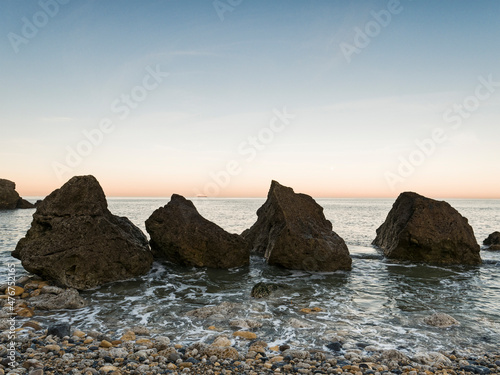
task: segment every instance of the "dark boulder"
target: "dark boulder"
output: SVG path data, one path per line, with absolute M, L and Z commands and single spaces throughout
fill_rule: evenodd
M 275 265 L 290 269 L 300 269 L 312 271 L 325 271 L 350 270 L 352 261 L 347 246 L 342 238 L 332 231 L 332 223 L 325 218 L 322 207 L 315 202 L 313 198 L 307 195 L 295 193 L 292 188 L 282 186 L 277 181 L 272 181 L 266 202 L 257 211 L 258 221 L 249 229 L 243 232 L 242 236 L 247 240 L 253 252 L 264 256 L 270 265 Z
M 55 190 L 38 205 L 30 228 L 25 237 L 19 241 L 12 255 L 21 260 L 23 267 L 30 272 L 54 281 L 63 286 L 79 289 L 88 289 L 109 282 L 127 279 L 147 273 L 151 266 L 153 259 L 146 236 L 126 218 L 112 215 L 108 209 L 105 195 L 97 180 L 92 176 L 79 176 L 71 179 L 59 189 Z
M 35 206 L 29 202 L 21 198 L 15 189 L 16 187 L 15 183 L 11 181 L 4 179 L 0 179 L 0 209 L 11 209 L 22 208 L 20 209 L 34 208 Z
M 476 265 L 481 263 L 480 252 L 472 227 L 468 224 L 468 220 L 446 202 L 433 200 L 412 192 L 403 192 L 396 200 L 385 221 L 377 230 L 377 235 L 373 243 L 384 251 L 386 257 L 399 260 L 444 264 L 455 264 Z
M 484 245 L 488 246 L 488 250 L 500 250 L 500 232 L 496 231 L 489 235 L 483 242 Z
M 175 193 L 168 204 L 156 210 L 146 221 L 146 228 L 151 238 L 150 244 L 155 257 L 162 258 L 177 264 L 188 266 L 218 268 L 224 269 L 249 265 L 249 253 L 245 240 L 237 234 L 230 234 L 220 227 L 201 216 L 192 202 Z

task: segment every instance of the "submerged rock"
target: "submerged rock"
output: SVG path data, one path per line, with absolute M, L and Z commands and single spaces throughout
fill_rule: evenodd
M 430 199 L 413 192 L 404 192 L 398 197 L 385 221 L 377 230 L 377 235 L 372 245 L 380 247 L 388 258 L 418 262 L 476 265 L 481 263 L 480 248 L 476 241 L 472 227 L 468 224 L 468 220 L 446 202 Z
M 275 291 L 279 288 L 276 284 L 260 282 L 253 287 L 251 292 L 251 296 L 255 298 L 263 298 L 267 297 L 271 295 L 273 291 Z
M 4 179 L 0 179 L 0 209 L 14 209 L 18 208 L 21 209 L 25 209 L 34 208 L 35 206 L 29 202 L 21 198 L 18 193 L 15 189 L 16 187 L 15 183 L 9 180 Z
M 33 218 L 32 224 L 25 237 L 20 240 L 12 254 L 16 258 L 20 259 L 24 268 L 30 272 L 54 281 L 63 286 L 79 289 L 87 289 L 109 282 L 127 279 L 147 273 L 152 265 L 153 257 L 144 234 L 126 218 L 112 215 L 108 209 L 105 195 L 97 180 L 92 176 L 79 176 L 71 179 L 59 189 L 55 190 L 39 204 Z
M 436 313 L 431 315 L 424 318 L 424 323 L 431 326 L 442 328 L 447 328 L 453 326 L 459 326 L 460 324 L 456 319 L 449 315 L 444 313 Z
M 214 223 L 204 218 L 200 215 L 192 202 L 175 193 L 167 205 L 156 210 L 146 221 L 146 228 L 151 237 L 151 247 L 156 257 L 164 258 L 174 263 L 187 266 L 218 268 L 229 268 L 245 266 L 249 264 L 249 252 L 245 240 L 237 234 L 230 234 Z
M 484 245 L 488 246 L 488 250 L 500 250 L 500 232 L 496 231 L 489 235 L 483 242 Z
M 300 269 L 312 271 L 325 271 L 350 270 L 352 261 L 347 246 L 342 238 L 332 231 L 332 223 L 325 218 L 322 207 L 315 202 L 313 198 L 307 195 L 295 193 L 292 188 L 283 186 L 272 180 L 266 203 L 257 210 L 258 220 L 251 228 L 243 232 L 242 236 L 249 242 L 252 252 L 263 255 L 269 264 L 291 269 Z

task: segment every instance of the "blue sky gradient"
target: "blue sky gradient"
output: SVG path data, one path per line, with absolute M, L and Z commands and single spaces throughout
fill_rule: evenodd
M 0 177 L 14 180 L 23 195 L 46 195 L 74 175 L 95 174 L 109 196 L 168 196 L 174 192 L 189 196 L 200 194 L 220 196 L 264 196 L 272 179 L 318 197 L 392 197 L 407 189 L 435 197 L 478 197 L 500 198 L 500 175 L 498 171 L 500 128 L 500 3 L 496 1 L 284 1 L 204 1 L 192 0 L 148 1 L 25 1 L 9 0 L 0 2 L 0 160 Z M 90 141 L 84 134 L 97 129 L 103 120 L 110 120 L 112 130 L 95 139 L 89 152 L 78 153 L 78 146 Z M 126 116 L 115 110 L 135 91 L 142 101 L 133 103 Z M 290 117 L 277 132 L 269 127 L 277 112 L 289 112 Z M 355 45 L 357 30 L 374 34 L 361 49 Z M 438 128 L 445 133 L 425 149 L 418 146 Z M 354 46 L 360 51 L 345 58 L 341 45 Z M 36 27 L 36 36 L 22 34 L 27 21 Z M 150 72 L 155 70 L 163 75 L 155 81 Z M 78 154 L 73 163 L 67 163 L 73 152 Z M 153 89 L 141 88 L 145 79 Z M 228 11 L 218 13 L 214 4 Z M 458 112 L 465 104 L 470 110 Z

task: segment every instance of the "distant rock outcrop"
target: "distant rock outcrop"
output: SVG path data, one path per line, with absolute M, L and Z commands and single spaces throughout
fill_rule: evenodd
M 242 236 L 249 242 L 252 252 L 264 255 L 268 263 L 290 269 L 299 269 L 313 271 L 325 271 L 350 270 L 352 262 L 347 246 L 342 238 L 332 231 L 332 223 L 325 218 L 322 207 L 315 202 L 313 198 L 307 195 L 295 193 L 292 188 L 282 186 L 277 181 L 272 181 L 266 202 L 257 211 L 258 221 L 249 229 L 243 232 Z
M 446 202 L 433 200 L 412 192 L 403 192 L 397 199 L 384 222 L 377 230 L 377 235 L 372 244 L 383 249 L 385 256 L 393 259 L 432 263 L 476 265 L 481 263 L 480 252 L 472 227 L 468 224 L 468 220 Z
M 249 265 L 249 252 L 245 240 L 237 234 L 230 234 L 214 223 L 204 218 L 200 215 L 192 202 L 175 193 L 168 204 L 156 210 L 146 221 L 146 228 L 151 238 L 150 244 L 155 256 L 166 259 L 174 263 L 187 266 L 218 268 L 224 269 Z
M 16 187 L 15 183 L 11 181 L 4 179 L 0 179 L 0 209 L 14 209 L 18 208 L 23 209 L 34 208 L 35 206 L 29 202 L 21 198 L 15 189 Z
M 495 231 L 486 238 L 483 242 L 484 245 L 488 246 L 488 250 L 493 250 L 495 251 L 500 250 L 500 232 L 496 231 Z
M 112 215 L 107 206 L 107 202 L 103 191 L 97 180 L 92 176 L 79 176 L 71 179 L 59 189 L 55 190 L 39 204 L 33 218 L 32 224 L 25 237 L 20 240 L 12 254 L 16 258 L 20 259 L 24 268 L 28 271 L 56 282 L 61 285 L 78 289 L 87 289 L 109 282 L 127 279 L 147 273 L 152 265 L 153 258 L 146 236 L 126 218 Z

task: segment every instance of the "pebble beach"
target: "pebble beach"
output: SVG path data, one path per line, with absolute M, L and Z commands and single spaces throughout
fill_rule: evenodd
M 189 346 L 174 343 L 162 332 L 153 331 L 143 326 L 130 327 L 123 335 L 115 336 L 113 332 L 103 333 L 95 331 L 84 332 L 76 328 L 63 325 L 46 328 L 42 327 L 35 321 L 29 321 L 16 331 L 16 348 L 14 354 L 9 349 L 9 338 L 4 332 L 1 336 L 1 357 L 0 374 L 56 375 L 60 374 L 85 375 L 108 374 L 112 375 L 139 374 L 247 374 L 251 375 L 270 374 L 378 374 L 398 374 L 419 375 L 442 374 L 500 374 L 500 353 L 472 353 L 461 351 L 420 353 L 411 356 L 397 350 L 381 350 L 375 347 L 351 346 L 334 343 L 328 348 L 296 348 L 285 345 L 270 348 L 267 343 L 258 339 L 258 332 L 235 332 L 233 336 L 219 335 L 215 331 L 212 343 L 196 343 Z M 15 355 L 15 366 L 9 366 L 11 354 Z

